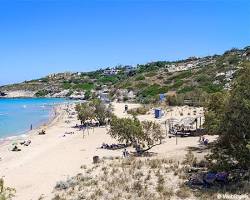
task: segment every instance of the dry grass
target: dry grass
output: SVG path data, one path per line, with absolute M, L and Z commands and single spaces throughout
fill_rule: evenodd
M 118 159 L 108 159 L 96 165 L 81 168 L 82 173 L 63 182 L 58 182 L 54 189 L 55 195 L 54 200 L 78 200 L 82 199 L 91 200 L 113 199 L 117 200 L 121 199 L 142 200 L 148 200 L 187 199 L 208 200 L 212 198 L 216 199 L 218 192 L 209 192 L 195 191 L 185 186 L 184 181 L 187 180 L 186 168 L 193 163 L 194 159 L 192 155 L 188 153 L 187 165 L 180 164 L 171 160 L 161 159 L 142 159 L 138 158 Z
M 178 177 L 172 179 L 174 171 L 170 170 L 166 173 L 166 169 L 170 169 L 171 167 L 175 167 L 176 164 L 171 161 L 162 159 L 144 159 L 144 160 L 132 158 L 125 159 L 107 160 L 99 165 L 97 166 L 87 168 L 83 167 L 80 169 L 84 172 L 64 182 L 58 182 L 55 188 L 55 198 L 60 200 L 66 198 L 67 200 L 88 199 L 136 199 L 140 200 L 153 199 L 169 199 L 175 195 L 176 187 L 180 183 Z M 168 180 L 171 180 L 176 183 L 174 184 Z
M 3 178 L 0 178 L 0 200 L 10 200 L 15 196 L 16 190 L 13 188 L 7 187 L 5 186 Z

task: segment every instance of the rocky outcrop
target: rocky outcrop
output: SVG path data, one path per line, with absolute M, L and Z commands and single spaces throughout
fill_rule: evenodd
M 0 91 L 0 97 L 3 97 L 7 95 L 6 93 Z
M 15 91 L 5 91 L 0 93 L 4 95 L 0 95 L 3 98 L 28 98 L 35 97 L 35 92 L 31 91 L 28 91 L 19 90 Z

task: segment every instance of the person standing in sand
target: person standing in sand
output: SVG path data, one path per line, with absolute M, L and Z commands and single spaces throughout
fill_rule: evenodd
M 128 150 L 127 152 L 126 147 L 123 152 L 123 156 L 124 158 L 128 157 Z

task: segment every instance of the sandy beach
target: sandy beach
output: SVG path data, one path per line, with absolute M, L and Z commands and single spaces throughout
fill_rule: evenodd
M 57 108 L 58 114 L 52 122 L 45 126 L 31 132 L 24 140 L 31 140 L 30 146 L 23 146 L 19 145 L 22 151 L 16 152 L 9 151 L 13 144 L 9 142 L 0 145 L 0 156 L 2 159 L 0 162 L 0 177 L 3 177 L 7 186 L 12 187 L 16 189 L 16 195 L 14 199 L 19 200 L 36 200 L 42 196 L 44 200 L 53 198 L 53 189 L 57 181 L 64 180 L 79 173 L 81 165 L 92 165 L 92 158 L 96 155 L 100 157 L 109 156 L 122 156 L 122 150 L 107 150 L 98 148 L 104 143 L 115 143 L 116 141 L 109 136 L 105 127 L 94 128 L 84 132 L 72 127 L 80 123 L 77 119 L 76 114 L 70 116 L 66 110 L 66 105 L 62 105 Z M 163 144 L 155 147 L 151 150 L 159 157 L 166 157 L 181 160 L 184 156 L 188 147 L 198 147 L 198 137 L 188 137 L 184 138 L 178 138 L 178 145 L 175 138 L 168 138 L 164 139 Z M 164 129 L 164 120 L 173 117 L 180 118 L 192 113 L 188 107 L 183 107 L 170 110 L 160 119 L 155 119 L 152 113 L 137 117 L 141 120 L 155 120 L 162 124 Z M 119 117 L 128 117 L 128 114 L 123 112 L 125 103 L 113 103 L 114 113 Z M 46 135 L 38 135 L 38 131 L 42 129 L 46 131 Z M 140 104 L 129 104 L 129 108 L 137 108 Z M 74 112 L 74 105 L 70 105 L 70 113 Z M 206 136 L 211 142 L 216 137 Z M 65 134 L 65 132 L 74 132 L 74 134 Z M 201 109 L 196 112 L 203 112 Z M 180 111 L 184 114 L 180 116 Z

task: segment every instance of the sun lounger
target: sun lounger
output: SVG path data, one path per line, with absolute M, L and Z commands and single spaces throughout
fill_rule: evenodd
M 111 145 L 103 143 L 101 147 L 103 149 L 115 150 L 124 148 L 125 147 L 127 146 L 124 144 L 111 144 Z
M 31 144 L 31 140 L 26 140 L 28 141 L 25 141 L 24 145 L 27 146 L 29 146 Z
M 15 145 L 12 150 L 12 151 L 17 152 L 17 151 L 21 151 L 22 150 Z
M 65 134 L 74 134 L 74 132 L 65 132 Z
M 39 132 L 38 135 L 45 135 L 47 133 L 43 130 Z
M 215 183 L 216 177 L 216 173 L 208 172 L 210 173 L 205 174 L 204 179 L 203 177 L 204 182 L 204 186 L 207 187 L 209 187 Z
M 204 185 L 204 179 L 203 181 L 204 175 L 203 173 L 197 173 L 199 174 L 195 174 L 190 177 L 188 183 L 188 185 L 192 186 L 196 185 L 200 186 Z
M 31 144 L 31 140 L 27 140 L 27 141 L 20 142 L 21 145 L 28 146 Z
M 218 183 L 221 187 L 222 186 L 228 183 L 228 178 L 229 174 L 225 172 L 220 172 L 216 173 L 212 172 L 207 172 L 209 173 L 200 173 L 192 175 L 188 181 L 187 184 L 192 187 L 195 186 L 209 187 L 217 185 L 218 187 Z
M 225 172 L 218 172 L 216 175 L 216 181 L 222 185 L 224 185 L 228 183 L 228 181 L 229 173 Z

